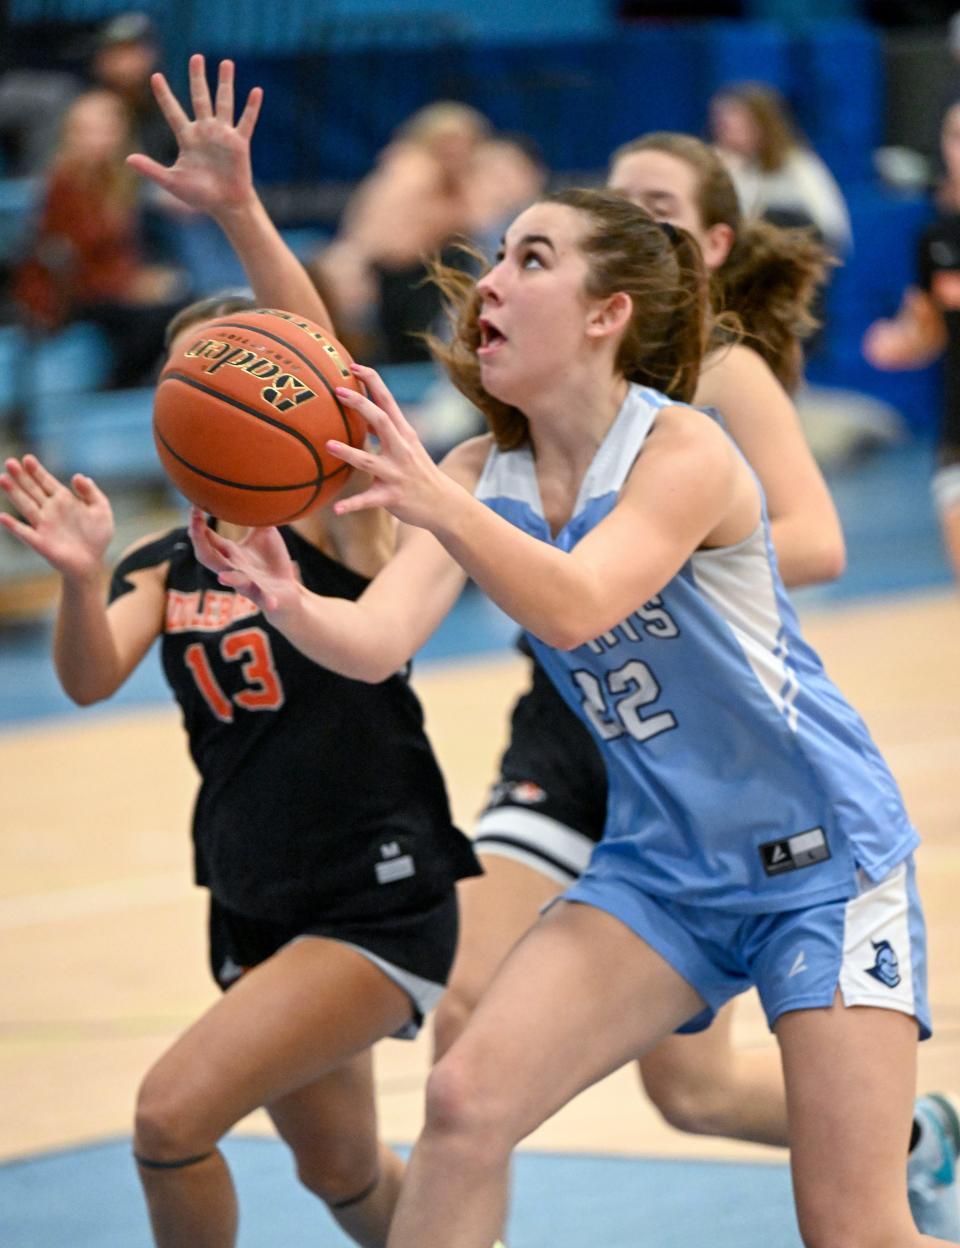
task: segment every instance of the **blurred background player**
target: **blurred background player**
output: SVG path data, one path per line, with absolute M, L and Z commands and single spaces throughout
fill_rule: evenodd
M 813 225 L 835 255 L 846 254 L 851 244 L 851 225 L 843 195 L 828 168 L 799 133 L 782 96 L 768 84 L 747 82 L 727 85 L 715 94 L 710 104 L 710 129 L 713 140 L 729 169 L 746 216 L 765 216 L 784 225 Z
M 942 356 L 944 363 L 944 391 L 936 454 L 937 464 L 931 487 L 945 545 L 956 577 L 960 582 L 960 102 L 945 112 L 941 133 L 941 149 L 946 175 L 937 192 L 938 217 L 924 232 L 918 243 L 916 285 L 907 290 L 895 319 L 875 321 L 864 338 L 864 354 L 875 367 L 887 370 L 921 368 Z

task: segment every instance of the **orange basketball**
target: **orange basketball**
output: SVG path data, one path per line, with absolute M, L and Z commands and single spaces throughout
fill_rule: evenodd
M 157 450 L 166 473 L 188 500 L 221 520 L 243 525 L 260 526 L 286 523 L 331 500 L 345 483 L 350 467 L 325 450 L 328 438 L 360 447 L 366 432 L 365 422 L 338 400 L 333 388 L 343 385 L 363 393 L 363 387 L 350 371 L 351 357 L 332 335 L 316 324 L 283 310 L 261 309 L 221 317 L 197 326 L 165 366 L 156 391 L 153 424 Z

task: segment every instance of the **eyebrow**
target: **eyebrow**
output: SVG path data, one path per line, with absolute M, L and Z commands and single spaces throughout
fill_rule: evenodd
M 540 234 L 528 234 L 523 236 L 517 241 L 516 246 L 521 246 L 532 243 L 543 243 L 556 253 L 556 247 L 548 236 Z M 506 246 L 506 237 L 503 236 L 500 244 L 501 250 Z

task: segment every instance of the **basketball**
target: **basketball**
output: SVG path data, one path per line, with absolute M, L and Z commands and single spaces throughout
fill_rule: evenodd
M 361 446 L 366 430 L 364 421 L 336 398 L 336 385 L 364 391 L 350 370 L 350 354 L 323 327 L 283 310 L 259 309 L 218 318 L 195 327 L 168 361 L 159 380 L 154 403 L 153 430 L 159 457 L 170 480 L 189 501 L 221 520 L 242 525 L 263 526 L 286 523 L 333 499 L 346 482 L 350 467 L 326 451 L 327 439 Z

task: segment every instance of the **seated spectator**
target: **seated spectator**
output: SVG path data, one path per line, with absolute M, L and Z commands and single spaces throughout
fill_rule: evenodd
M 842 255 L 851 246 L 851 229 L 848 211 L 842 193 L 826 165 L 800 135 L 779 92 L 764 84 L 747 82 L 725 86 L 714 96 L 710 106 L 710 125 L 714 144 L 730 170 L 746 216 L 763 216 L 782 226 L 813 225 L 834 255 Z
M 134 148 L 167 165 L 176 158 L 176 143 L 153 97 L 150 81 L 152 72 L 158 68 L 159 48 L 154 27 L 146 13 L 126 12 L 111 18 L 96 31 L 82 64 L 70 63 L 64 50 L 61 68 L 16 66 L 0 74 L 0 169 L 7 177 L 27 177 L 41 175 L 51 160 L 68 106 L 80 93 L 92 87 L 103 87 L 118 94 L 130 109 Z
M 493 136 L 479 145 L 474 157 L 471 178 L 472 221 L 470 231 L 472 239 L 487 258 L 491 260 L 499 247 L 505 228 L 518 213 L 535 201 L 544 191 L 547 179 L 547 170 L 540 151 L 534 143 L 521 135 L 502 134 Z
M 60 141 L 44 180 L 39 218 L 28 257 L 14 274 L 14 295 L 26 323 L 40 331 L 50 331 L 78 318 L 98 324 L 110 338 L 115 360 L 114 385 L 121 386 L 147 383 L 163 348 L 163 326 L 182 297 L 179 275 L 172 269 L 144 263 L 139 244 L 138 179 L 124 161 L 131 148 L 131 128 L 125 104 L 115 94 L 99 88 L 79 95 L 66 112 Z
M 473 158 L 490 131 L 486 118 L 467 105 L 442 100 L 426 107 L 407 120 L 378 158 L 375 168 L 360 184 L 345 210 L 337 238 L 312 262 L 316 277 L 344 335 L 368 360 L 376 355 L 386 363 L 430 358 L 417 334 L 430 328 L 439 310 L 439 294 L 426 278 L 425 257 L 446 250 L 454 240 L 471 233 L 474 222 L 472 199 Z
M 151 76 L 159 67 L 160 51 L 153 23 L 145 13 L 127 11 L 106 22 L 97 34 L 90 69 L 93 85 L 101 86 L 117 94 L 125 102 L 131 117 L 132 142 L 134 149 L 164 164 L 173 164 L 177 155 L 177 145 L 169 126 L 158 108 L 151 86 Z

